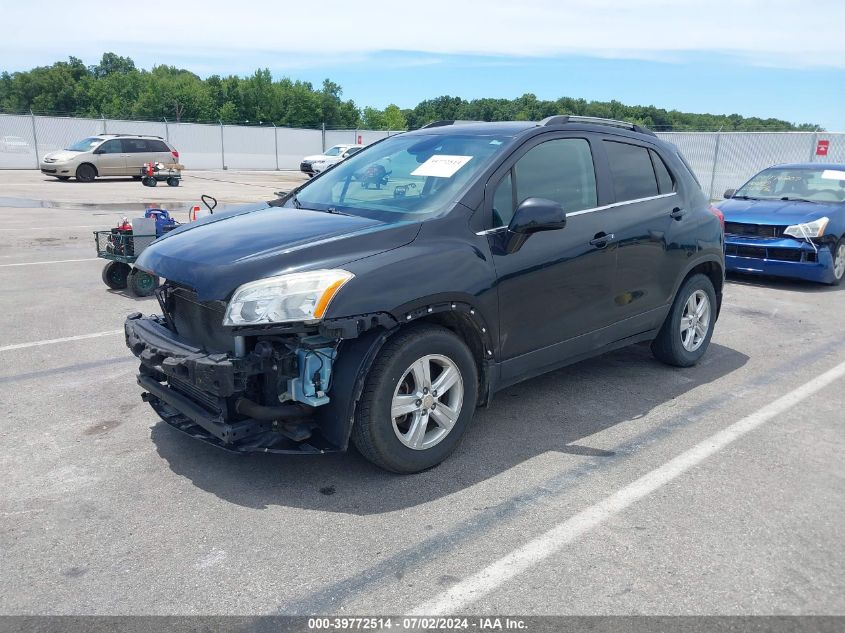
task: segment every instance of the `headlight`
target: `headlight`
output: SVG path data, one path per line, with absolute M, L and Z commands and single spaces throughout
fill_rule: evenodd
M 829 221 L 829 217 L 822 217 L 811 222 L 798 224 L 789 226 L 784 230 L 784 235 L 788 235 L 794 237 L 804 239 L 822 237 Z
M 248 283 L 241 286 L 236 290 L 227 307 L 223 325 L 230 326 L 307 321 L 317 321 L 323 317 L 332 298 L 345 283 L 354 277 L 352 273 L 338 269 L 332 269 L 289 274 Z
M 58 162 L 58 159 L 50 157 L 45 157 L 44 160 L 45 163 L 54 163 Z

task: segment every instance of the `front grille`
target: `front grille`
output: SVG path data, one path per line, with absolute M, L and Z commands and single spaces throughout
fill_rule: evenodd
M 731 235 L 736 235 L 757 237 L 770 238 L 777 238 L 783 236 L 784 226 L 756 224 L 750 224 L 735 222 L 725 222 L 725 233 Z
M 234 339 L 230 332 L 222 324 L 225 313 L 225 303 L 218 301 L 200 301 L 194 291 L 183 287 L 175 287 L 170 291 L 168 304 L 170 311 L 169 315 L 176 328 L 178 334 L 191 343 L 209 352 L 234 352 Z
M 311 163 L 307 162 L 302 162 L 300 165 L 300 171 L 306 172 L 309 173 L 313 172 L 313 169 Z
M 817 262 L 817 256 L 815 252 L 806 251 L 801 249 L 779 248 L 772 248 L 731 244 L 727 244 L 725 249 L 726 255 L 736 256 L 745 258 L 762 259 L 801 263 L 813 263 Z
M 43 168 L 40 170 L 45 173 L 49 173 L 53 174 L 57 172 L 57 169 Z
M 168 380 L 169 385 L 176 391 L 189 398 L 202 406 L 212 414 L 219 415 L 222 411 L 220 399 L 197 388 L 192 384 L 171 376 Z

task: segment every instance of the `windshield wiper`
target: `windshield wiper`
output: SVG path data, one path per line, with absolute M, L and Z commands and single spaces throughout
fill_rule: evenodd
M 761 199 L 756 197 L 745 195 L 735 195 L 731 197 L 734 199 L 755 200 L 759 200 Z
M 342 215 L 347 216 L 352 216 L 352 214 L 341 211 L 340 211 L 335 207 L 328 207 L 327 209 L 323 210 L 318 210 L 326 213 Z
M 807 202 L 815 204 L 819 204 L 819 201 L 806 199 L 805 198 L 785 196 L 780 198 L 783 201 L 800 201 Z

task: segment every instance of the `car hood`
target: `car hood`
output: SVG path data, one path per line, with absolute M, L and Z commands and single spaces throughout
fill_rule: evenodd
M 44 155 L 44 158 L 50 158 L 58 160 L 68 160 L 77 156 L 81 153 L 80 152 L 67 150 L 58 150 L 60 151 L 51 152 Z
M 263 203 L 212 215 L 183 226 L 161 237 L 143 251 L 136 262 L 136 266 L 172 281 L 189 286 L 196 291 L 200 300 L 226 300 L 237 287 L 244 283 L 289 272 L 335 267 L 411 243 L 421 227 L 418 222 L 387 223 L 366 218 L 302 209 L 276 207 Z
M 824 216 L 830 217 L 831 213 L 836 213 L 843 205 L 797 201 L 728 199 L 715 204 L 723 213 L 727 222 L 774 225 L 790 225 L 811 221 Z
M 330 157 L 320 154 L 318 155 L 311 155 L 307 156 L 302 159 L 302 162 L 309 161 L 313 161 L 324 160 Z

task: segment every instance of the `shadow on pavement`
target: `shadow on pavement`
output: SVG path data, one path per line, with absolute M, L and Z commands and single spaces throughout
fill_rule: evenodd
M 365 461 L 356 451 L 314 456 L 259 454 L 235 455 L 190 438 L 160 421 L 152 427 L 152 441 L 173 472 L 190 480 L 198 487 L 232 504 L 259 509 L 274 505 L 364 515 L 395 511 L 439 499 L 494 476 L 547 451 L 556 451 L 578 456 L 611 457 L 614 452 L 592 448 L 583 439 L 618 424 L 635 424 L 653 408 L 683 395 L 697 387 L 723 377 L 743 366 L 749 358 L 734 350 L 713 344 L 701 365 L 687 369 L 670 368 L 653 359 L 647 346 L 635 346 L 586 361 L 516 385 L 497 394 L 490 408 L 478 410 L 461 446 L 445 463 L 427 472 L 405 477 L 385 472 Z

